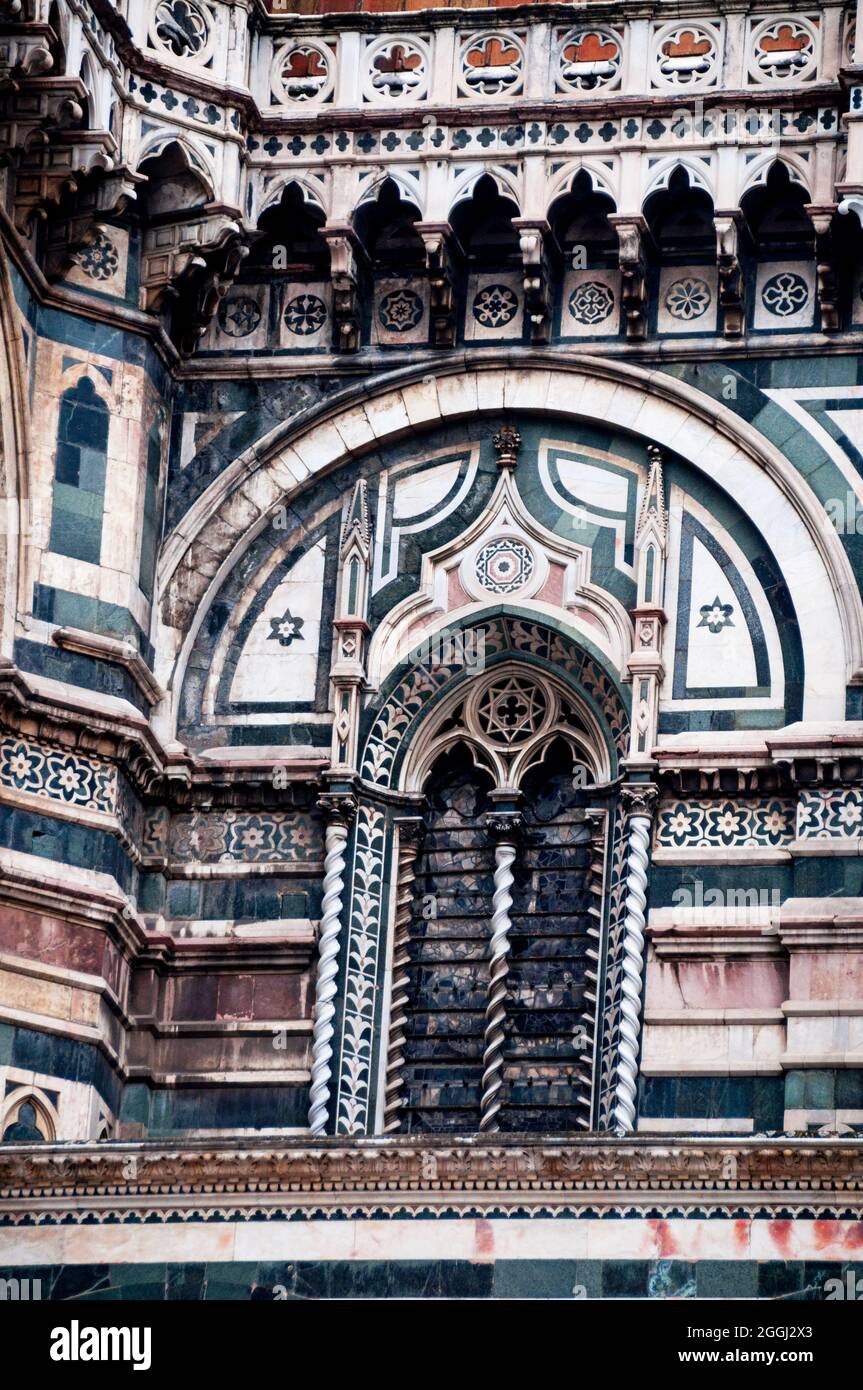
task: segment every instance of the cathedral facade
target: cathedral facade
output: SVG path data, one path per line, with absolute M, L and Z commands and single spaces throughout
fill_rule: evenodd
M 863 1068 L 863 19 L 853 4 L 547 3 L 451 5 L 441 0 L 3 0 L 0 16 L 0 584 L 0 1274 L 41 1280 L 51 1297 L 291 1298 L 339 1295 L 820 1298 L 829 1281 L 859 1274 Z

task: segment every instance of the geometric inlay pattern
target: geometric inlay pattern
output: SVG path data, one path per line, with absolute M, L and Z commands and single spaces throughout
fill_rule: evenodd
M 859 839 L 863 830 L 863 790 L 856 788 L 830 788 L 800 792 L 797 814 L 797 836 L 802 839 Z
M 53 750 L 25 740 L 10 737 L 0 741 L 0 786 L 48 797 L 66 804 L 112 814 L 117 806 L 117 769 L 110 764 L 75 754 Z
M 529 548 L 522 542 L 506 538 L 499 538 L 488 543 L 478 552 L 475 562 L 475 573 L 480 584 L 488 591 L 499 594 L 509 593 L 520 588 L 530 579 L 535 567 L 534 558 Z
M 530 681 L 511 677 L 487 687 L 480 698 L 478 713 L 482 727 L 490 741 L 508 746 L 515 746 L 528 740 L 541 726 L 547 709 L 546 700 L 541 688 Z
M 796 804 L 794 798 L 773 797 L 748 800 L 727 800 L 723 801 L 695 800 L 690 801 L 674 800 L 660 804 L 655 831 L 655 846 L 660 847 L 693 848 L 733 848 L 783 845 L 794 838 Z

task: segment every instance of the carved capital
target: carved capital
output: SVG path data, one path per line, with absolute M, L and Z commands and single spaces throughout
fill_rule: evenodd
M 738 209 L 727 212 L 718 212 L 714 218 L 714 225 L 716 234 L 719 304 L 722 314 L 722 327 L 725 337 L 738 337 L 743 333 L 745 315 L 743 271 L 740 258 L 740 247 L 742 218 Z
M 331 278 L 333 290 L 333 310 L 336 333 L 335 350 L 342 352 L 355 352 L 359 346 L 360 322 L 359 290 L 361 250 L 354 231 L 346 225 L 324 226 L 321 232 L 329 247 L 331 264 Z
M 415 853 L 419 852 L 424 836 L 426 827 L 422 816 L 396 817 L 395 824 L 399 834 L 399 847 L 412 847 Z
M 357 799 L 353 794 L 336 792 L 321 793 L 317 803 L 318 809 L 322 810 L 329 825 L 339 825 L 347 829 L 354 818 L 358 807 Z
M 485 816 L 483 822 L 488 833 L 497 843 L 515 843 L 519 839 L 524 827 L 524 819 L 522 814 L 517 812 L 492 811 Z
M 816 271 L 818 282 L 818 301 L 820 308 L 821 329 L 825 332 L 837 331 L 841 325 L 838 279 L 835 248 L 832 235 L 833 220 L 836 209 L 835 204 L 819 205 L 809 204 L 806 208 L 815 231 L 816 253 Z
M 448 224 L 418 223 L 416 229 L 423 239 L 430 296 L 431 337 L 435 346 L 445 347 L 454 346 L 456 334 L 456 306 L 454 257 L 457 253 L 452 232 Z
M 548 251 L 549 226 L 546 220 L 516 219 L 513 225 L 519 233 L 523 270 L 523 285 L 525 297 L 525 307 L 530 328 L 531 342 L 541 344 L 549 342 L 551 323 L 550 300 L 550 284 L 551 278 Z
M 621 787 L 620 792 L 621 803 L 625 815 L 627 819 L 638 816 L 645 817 L 652 819 L 655 813 L 658 797 L 658 788 L 653 784 L 646 783 L 642 784 L 628 784 Z

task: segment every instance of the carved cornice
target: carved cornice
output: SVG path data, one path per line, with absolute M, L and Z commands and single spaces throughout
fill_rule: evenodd
M 56 629 L 53 635 L 53 642 L 62 648 L 123 666 L 129 673 L 150 706 L 157 705 L 166 694 L 155 679 L 135 646 L 131 643 L 70 627 Z
M 174 1194 L 193 1200 L 212 1193 L 220 1205 L 243 1202 L 244 1196 L 269 1205 L 281 1194 L 294 1198 L 321 1197 L 331 1204 L 341 1196 L 363 1194 L 376 1201 L 401 1197 L 457 1200 L 458 1194 L 499 1194 L 498 1201 L 533 1194 L 536 1199 L 567 1208 L 622 1202 L 655 1206 L 658 1201 L 690 1206 L 702 1201 L 714 1209 L 725 1201 L 736 1208 L 747 1195 L 763 1205 L 863 1204 L 863 1141 L 785 1136 L 732 1140 L 669 1136 L 661 1142 L 644 1138 L 533 1141 L 522 1136 L 497 1136 L 491 1144 L 480 1135 L 429 1138 L 377 1137 L 346 1144 L 339 1139 L 210 1142 L 190 1141 L 187 1145 L 133 1144 L 7 1146 L 0 1149 L 0 1199 L 11 1217 L 10 1203 L 35 1203 L 50 1197 L 52 1209 L 98 1202 L 110 1207 L 133 1204 L 139 1211 Z
M 0 731 L 82 753 L 109 759 L 121 765 L 138 792 L 177 809 L 262 805 L 281 807 L 307 804 L 329 761 L 328 756 L 291 758 L 289 753 L 275 765 L 286 770 L 281 789 L 273 780 L 274 765 L 271 757 L 261 760 L 247 756 L 224 762 L 199 759 L 181 744 L 163 746 L 142 715 L 113 710 L 93 703 L 84 688 L 67 687 L 68 694 L 62 701 L 30 685 L 28 676 L 7 659 L 0 657 Z

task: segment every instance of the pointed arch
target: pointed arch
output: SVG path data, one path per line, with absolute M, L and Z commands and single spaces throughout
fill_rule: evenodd
M 618 204 L 618 192 L 617 181 L 613 176 L 612 170 L 603 166 L 599 160 L 586 157 L 580 157 L 567 162 L 550 181 L 547 202 L 547 212 L 558 199 L 572 191 L 573 185 L 578 175 L 583 172 L 589 177 L 593 193 L 603 194 L 612 200 L 616 209 Z
M 265 214 L 278 206 L 291 185 L 295 185 L 299 191 L 304 202 L 326 216 L 328 211 L 324 187 L 308 176 L 299 172 L 289 172 L 274 180 L 268 187 L 259 206 L 251 208 L 251 215 L 257 221 Z
M 738 204 L 745 195 L 754 189 L 764 186 L 774 166 L 783 166 L 787 172 L 791 183 L 803 189 L 811 200 L 812 194 L 812 172 L 804 158 L 793 152 L 784 150 L 781 155 L 772 149 L 753 159 L 751 163 L 745 167 L 745 174 L 737 195 Z
M 499 165 L 484 165 L 466 171 L 456 179 L 447 216 L 451 216 L 455 208 L 472 198 L 477 186 L 483 178 L 488 177 L 493 181 L 500 196 L 513 202 L 521 216 L 522 208 L 522 195 L 518 177 Z
M 708 161 L 701 161 L 695 156 L 686 156 L 675 154 L 661 159 L 657 162 L 648 178 L 642 197 L 642 208 L 653 194 L 667 189 L 672 178 L 677 170 L 683 170 L 688 176 L 691 188 L 701 190 L 715 201 L 714 177 L 712 164 Z
M 16 612 L 29 612 L 33 576 L 28 573 L 26 561 L 34 555 L 34 548 L 26 543 L 33 521 L 29 486 L 30 424 L 22 319 L 15 298 L 5 250 L 0 255 L 0 409 L 0 504 L 5 524 L 0 532 L 0 655 L 12 657 Z
M 384 185 L 390 182 L 397 187 L 401 200 L 413 206 L 422 219 L 424 212 L 422 192 L 420 180 L 409 171 L 395 168 L 389 168 L 363 185 L 355 209 L 355 213 L 362 207 L 377 200 Z
M 175 130 L 162 129 L 155 132 L 145 140 L 139 153 L 136 165 L 136 172 L 140 172 L 143 164 L 166 153 L 172 145 L 176 147 L 188 172 L 200 179 L 209 201 L 215 200 L 217 182 L 212 163 L 205 150 L 188 134 L 180 134 Z
M 611 782 L 616 776 L 629 742 L 629 702 L 603 658 L 584 636 L 567 627 L 562 620 L 548 617 L 540 621 L 532 614 L 498 606 L 450 625 L 445 646 L 425 641 L 391 676 L 382 689 L 380 705 L 367 731 L 359 760 L 361 779 L 369 789 L 417 793 L 436 753 L 439 732 L 472 686 L 480 695 L 493 679 L 531 669 L 549 690 L 564 691 L 581 715 L 581 733 L 576 740 L 590 761 L 596 782 Z M 503 754 L 492 753 L 499 782 L 504 785 L 516 767 L 529 760 L 537 742 L 564 727 L 550 698 L 542 721 L 519 746 L 511 768 Z M 468 716 L 464 731 L 470 736 L 472 720 Z

